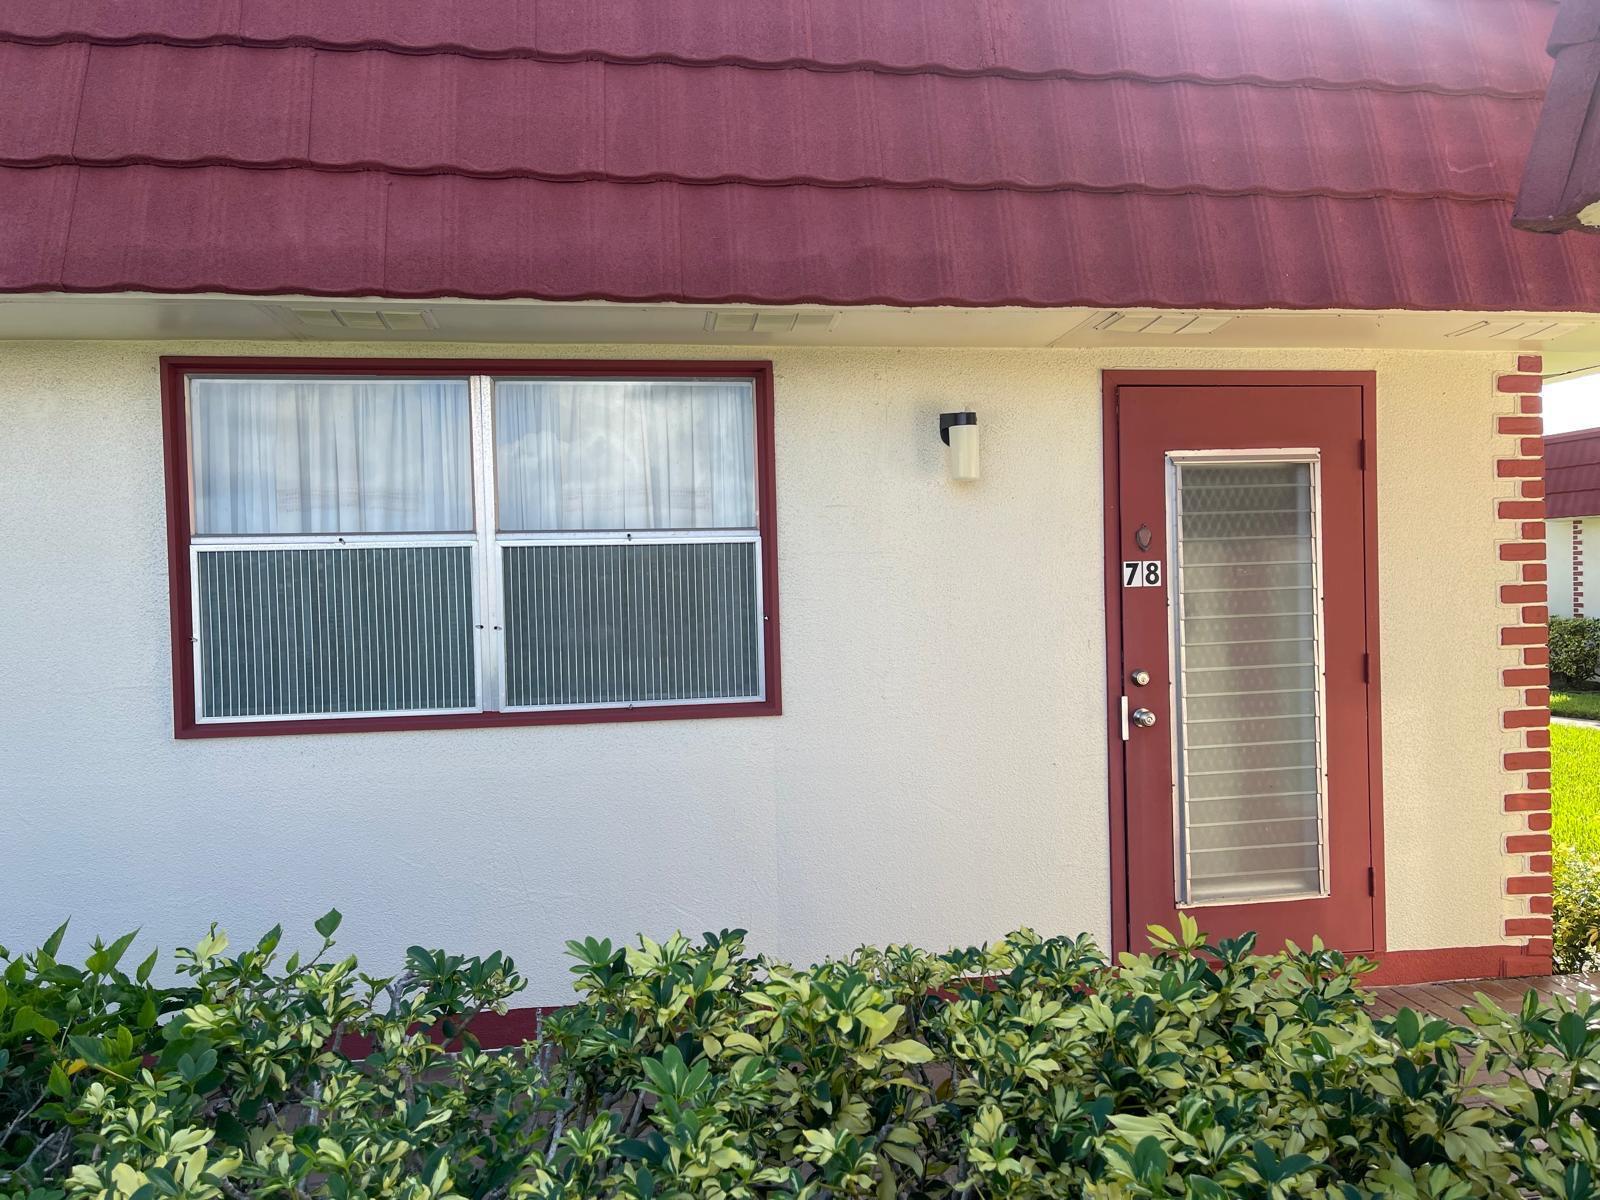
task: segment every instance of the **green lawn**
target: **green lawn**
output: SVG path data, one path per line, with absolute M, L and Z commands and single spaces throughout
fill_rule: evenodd
M 1566 847 L 1586 853 L 1600 855 L 1600 728 L 1552 724 L 1552 837 L 1556 847 Z M 1595 694 L 1584 693 L 1586 699 Z
M 1569 692 L 1552 690 L 1550 697 L 1551 715 L 1595 719 L 1600 719 L 1600 691 L 1589 691 Z

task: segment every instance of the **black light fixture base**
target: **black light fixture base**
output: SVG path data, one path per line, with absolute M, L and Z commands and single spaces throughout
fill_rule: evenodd
M 939 424 L 939 430 L 941 439 L 944 444 L 949 445 L 949 429 L 954 426 L 977 425 L 977 413 L 970 411 L 940 413 Z

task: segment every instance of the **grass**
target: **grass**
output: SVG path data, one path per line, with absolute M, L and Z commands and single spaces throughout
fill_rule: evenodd
M 1552 838 L 1555 846 L 1591 855 L 1600 855 L 1600 728 L 1563 725 L 1553 725 L 1551 729 L 1552 755 Z
M 1550 704 L 1552 715 L 1600 720 L 1600 691 L 1553 691 L 1550 696 Z

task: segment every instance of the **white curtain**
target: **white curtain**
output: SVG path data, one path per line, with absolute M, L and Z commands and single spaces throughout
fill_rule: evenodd
M 751 528 L 756 525 L 754 410 L 753 386 L 748 382 L 560 381 L 496 381 L 494 412 L 500 529 L 512 531 Z
M 381 380 L 218 378 L 192 377 L 189 383 L 194 532 L 199 535 L 431 532 L 468 531 L 473 528 L 470 393 L 465 379 Z

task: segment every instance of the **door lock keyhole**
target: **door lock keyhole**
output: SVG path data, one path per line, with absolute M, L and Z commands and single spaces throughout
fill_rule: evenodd
M 1149 671 L 1142 669 L 1136 669 L 1130 673 L 1130 679 L 1133 684 L 1138 687 L 1146 687 L 1150 682 L 1151 677 Z

